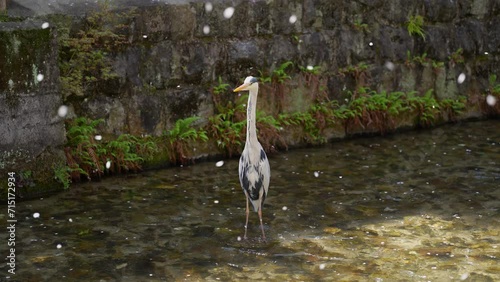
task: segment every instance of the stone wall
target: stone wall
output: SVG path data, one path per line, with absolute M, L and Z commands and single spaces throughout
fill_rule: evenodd
M 50 183 L 54 175 L 54 165 L 65 161 L 61 146 L 65 141 L 64 124 L 62 119 L 57 117 L 57 109 L 62 103 L 59 87 L 59 73 L 57 63 L 57 52 L 56 35 L 52 29 L 42 29 L 43 22 L 33 21 L 26 22 L 0 23 L 0 170 L 1 179 L 6 179 L 7 172 L 13 171 L 19 174 L 30 175 L 40 180 L 44 179 L 45 184 Z
M 328 81 L 328 93 L 330 98 L 343 101 L 348 90 L 354 90 L 360 86 L 368 86 L 375 90 L 424 92 L 432 88 L 438 98 L 454 98 L 484 93 L 488 87 L 488 76 L 499 72 L 500 20 L 500 2 L 487 0 L 441 1 L 376 1 L 319 0 L 291 1 L 233 1 L 234 13 L 229 20 L 223 16 L 225 9 L 231 5 L 224 1 L 217 1 L 207 10 L 204 2 L 139 6 L 127 32 L 132 45 L 114 56 L 114 69 L 119 75 L 118 87 L 103 91 L 102 96 L 88 99 L 78 106 L 77 113 L 106 119 L 106 132 L 116 134 L 127 132 L 149 134 L 158 134 L 170 128 L 176 119 L 193 115 L 207 117 L 213 113 L 210 89 L 219 76 L 234 87 L 247 75 L 259 75 L 259 71 L 270 71 L 286 61 L 293 61 L 295 68 L 294 79 L 288 82 L 293 89 L 299 66 L 319 66 Z M 408 34 L 407 25 L 410 16 L 421 15 L 425 20 L 425 38 Z M 351 75 L 340 75 L 339 69 L 367 65 L 361 80 Z M 426 55 L 430 61 L 424 65 L 408 61 L 408 53 L 412 57 Z M 464 63 L 455 63 L 449 57 L 459 49 L 463 50 Z M 457 84 L 457 78 L 463 72 L 466 76 L 465 83 Z M 469 109 L 469 116 L 481 116 L 477 109 Z M 284 110 L 292 112 L 297 109 L 292 106 Z M 443 64 L 436 68 L 432 62 Z M 389 63 L 393 68 L 386 68 Z

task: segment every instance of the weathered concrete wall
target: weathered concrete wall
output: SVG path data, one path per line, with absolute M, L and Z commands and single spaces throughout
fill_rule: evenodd
M 30 174 L 36 171 L 34 177 L 39 178 L 53 179 L 53 166 L 58 162 L 65 162 L 60 146 L 65 142 L 64 124 L 63 120 L 57 117 L 57 109 L 62 103 L 59 87 L 59 72 L 57 62 L 58 57 L 56 35 L 52 29 L 42 29 L 42 22 L 28 22 L 0 23 L 0 169 L 0 175 L 5 176 L 7 172 L 12 171 L 18 173 L 26 172 Z

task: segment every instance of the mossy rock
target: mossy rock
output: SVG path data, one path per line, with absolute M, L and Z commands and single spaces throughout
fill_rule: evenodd
M 1 185 L 6 188 L 0 190 L 0 198 L 2 199 L 2 203 L 5 203 L 8 195 L 8 172 L 15 172 L 15 189 L 16 201 L 27 200 L 52 194 L 64 190 L 63 184 L 57 181 L 55 178 L 54 170 L 57 165 L 66 162 L 63 154 L 56 150 L 47 150 L 32 160 L 28 155 L 21 155 L 17 158 L 11 160 L 8 166 L 0 170 L 0 175 L 5 176 L 6 177 L 1 177 Z

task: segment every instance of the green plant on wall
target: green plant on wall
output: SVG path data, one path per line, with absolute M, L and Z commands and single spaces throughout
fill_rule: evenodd
M 80 117 L 68 122 L 67 127 L 67 142 L 65 149 L 68 171 L 72 180 L 79 181 L 82 175 L 90 179 L 100 179 L 106 172 L 111 173 L 118 173 L 141 170 L 141 165 L 143 161 L 152 157 L 157 151 L 157 147 L 155 142 L 152 137 L 138 137 L 128 134 L 119 135 L 115 140 L 96 140 L 97 126 L 104 121 L 102 119 L 92 120 L 84 117 Z M 65 171 L 64 167 L 59 166 L 54 169 L 57 178 L 64 184 L 63 177 Z
M 449 63 L 450 61 L 451 66 L 455 66 L 457 64 L 463 64 L 465 61 L 463 54 L 463 50 L 464 49 L 460 48 L 455 51 L 448 56 Z
M 342 123 L 345 116 L 339 110 L 338 101 L 331 101 L 325 100 L 323 101 L 317 101 L 311 105 L 309 109 L 305 112 L 298 112 L 281 114 L 278 118 L 280 125 L 287 127 L 301 127 L 304 133 L 304 140 L 309 144 L 319 144 L 327 142 L 324 132 L 325 129 L 332 126 L 337 123 Z
M 369 65 L 364 62 L 359 62 L 358 64 L 354 65 L 349 65 L 345 67 L 338 70 L 338 74 L 343 77 L 346 76 L 350 76 L 354 78 L 356 84 L 356 88 L 365 86 L 367 80 L 369 76 L 368 71 Z
M 378 129 L 382 133 L 386 132 L 389 125 L 388 116 L 386 115 L 389 103 L 389 101 L 386 92 L 378 93 L 365 87 L 360 87 L 355 93 L 351 93 L 351 99 L 348 105 L 350 112 L 345 122 L 346 123 L 345 127 L 347 132 L 351 131 L 355 126 L 359 126 L 363 128 L 370 126 Z
M 322 76 L 322 70 L 320 66 L 309 65 L 305 67 L 303 66 L 299 66 L 300 73 L 299 78 L 299 82 L 306 90 L 315 101 L 323 101 L 328 100 L 327 97 L 327 78 Z
M 369 32 L 368 25 L 369 24 L 363 23 L 362 19 L 358 17 L 353 22 L 353 26 L 356 30 L 364 32 Z
M 230 157 L 235 153 L 239 151 L 241 146 L 246 122 L 245 120 L 235 121 L 231 121 L 234 117 L 234 113 L 230 113 L 220 114 L 210 118 L 211 125 L 210 129 L 217 143 L 217 146 L 225 151 L 228 156 Z
M 122 134 L 114 140 L 103 142 L 103 146 L 98 146 L 98 156 L 102 163 L 107 163 L 106 168 L 112 173 L 119 173 L 131 171 L 136 172 L 141 170 L 141 163 L 143 163 L 145 159 L 149 159 L 157 150 L 156 144 L 151 137 L 139 137 L 129 134 Z
M 414 55 L 413 57 L 411 53 L 408 49 L 406 53 L 406 58 L 405 65 L 409 67 L 414 67 L 415 65 L 419 65 L 425 67 L 431 66 L 435 71 L 437 71 L 444 68 L 445 64 L 444 62 L 439 61 L 429 58 L 425 52 L 421 55 Z
M 324 141 L 320 134 L 320 130 L 316 126 L 316 121 L 309 111 L 307 112 L 297 112 L 285 114 L 281 114 L 279 119 L 282 124 L 286 126 L 300 126 L 303 130 L 305 134 L 304 138 L 306 142 L 311 143 L 316 143 L 316 141 Z
M 200 130 L 193 127 L 193 123 L 199 120 L 199 117 L 195 116 L 177 120 L 173 128 L 165 133 L 164 135 L 170 145 L 170 159 L 173 164 L 178 163 L 185 164 L 190 157 L 188 151 L 188 144 L 193 141 L 200 140 L 206 142 L 208 138 L 205 130 Z
M 81 96 L 98 91 L 99 85 L 106 82 L 118 78 L 117 74 L 113 70 L 110 57 L 113 53 L 123 48 L 129 44 L 127 37 L 119 32 L 124 27 L 126 22 L 131 20 L 134 12 L 120 13 L 115 12 L 110 9 L 109 1 L 100 1 L 98 10 L 92 13 L 84 20 L 82 28 L 75 34 L 71 34 L 68 29 L 61 29 L 61 33 L 59 43 L 61 48 L 60 53 L 61 89 L 65 98 L 72 95 Z
M 218 83 L 217 85 L 213 87 L 213 93 L 217 95 L 219 95 L 227 91 L 227 89 L 231 86 L 228 84 L 223 82 L 222 78 L 219 75 L 218 79 Z
M 219 148 L 223 149 L 228 156 L 231 156 L 240 150 L 244 134 L 244 129 L 246 128 L 245 109 L 245 104 L 248 98 L 248 93 L 240 96 L 236 103 L 229 101 L 224 105 L 219 105 L 219 113 L 209 118 L 208 132 L 216 141 Z
M 495 74 L 491 74 L 489 77 L 488 82 L 489 80 L 489 87 L 488 92 L 492 95 L 498 97 L 500 97 L 500 83 L 497 83 L 497 75 Z
M 303 66 L 299 66 L 299 70 L 303 73 L 306 74 L 310 74 L 315 76 L 319 76 L 321 73 L 321 67 L 319 66 L 314 66 L 310 65 L 305 67 Z
M 416 55 L 413 57 L 413 61 L 423 66 L 427 66 L 428 62 L 429 62 L 429 58 L 427 57 L 427 53 L 424 52 L 422 55 Z
M 102 164 L 97 156 L 97 152 L 99 151 L 99 146 L 94 137 L 96 134 L 96 127 L 104 121 L 101 119 L 93 121 L 83 117 L 80 117 L 68 123 L 66 135 L 68 140 L 65 150 L 67 159 L 71 172 L 72 178 L 76 180 L 80 180 L 80 175 L 83 174 L 89 179 L 93 177 L 101 178 L 103 172 L 103 168 Z
M 274 69 L 268 76 L 268 72 L 259 70 L 259 75 L 260 83 L 264 84 L 269 83 L 282 83 L 291 78 L 289 74 L 286 70 L 291 66 L 293 66 L 293 62 L 289 61 L 286 61 Z
M 271 115 L 267 115 L 262 111 L 258 110 L 256 114 L 256 125 L 258 132 L 259 140 L 266 152 L 271 152 L 275 151 L 277 147 L 288 148 L 286 143 L 282 136 L 282 132 L 283 128 L 279 120 Z
M 361 62 L 355 65 L 349 65 L 343 68 L 340 68 L 338 72 L 342 75 L 352 75 L 355 77 L 359 77 L 359 75 L 367 70 L 369 66 L 365 63 L 363 62 Z
M 285 91 L 286 93 L 285 81 L 291 79 L 291 77 L 287 70 L 289 67 L 293 66 L 293 62 L 287 61 L 277 67 L 272 71 L 270 75 L 267 75 L 268 72 L 263 71 L 259 71 L 260 77 L 260 81 L 264 91 L 269 91 L 276 97 L 277 105 L 277 111 L 280 112 L 283 110 L 285 102 Z M 266 86 L 271 83 L 270 87 Z
M 210 123 L 208 127 L 208 130 L 215 138 L 219 147 L 225 149 L 231 156 L 233 149 L 238 148 L 241 133 L 246 121 L 246 103 L 248 99 L 248 94 L 243 94 L 238 96 L 231 92 L 225 99 L 221 99 L 221 94 L 215 94 L 214 100 L 217 110 L 217 114 L 209 118 Z M 229 86 L 229 85 L 222 87 L 226 90 Z M 236 101 L 233 102 L 234 97 L 236 97 Z M 224 93 L 228 90 L 220 92 L 220 93 Z
M 429 126 L 434 124 L 436 118 L 440 111 L 440 106 L 438 102 L 434 97 L 433 93 L 433 89 L 429 89 L 423 96 L 417 96 L 415 92 L 411 92 L 407 93 L 406 97 L 406 101 L 412 111 L 416 112 L 416 121 L 417 125 L 425 127 Z
M 416 125 L 425 127 L 434 124 L 439 114 L 447 115 L 449 120 L 453 120 L 462 112 L 465 107 L 465 98 L 461 97 L 458 99 L 444 99 L 438 102 L 434 97 L 432 89 L 428 90 L 424 95 L 420 96 L 415 92 L 408 92 L 408 93 L 397 91 L 388 93 L 384 91 L 378 92 L 365 88 L 361 88 L 351 94 L 351 100 L 346 104 L 334 110 L 336 119 L 344 120 L 346 131 L 349 134 L 351 130 L 357 126 L 365 129 L 368 127 L 375 128 L 377 132 L 383 133 L 395 130 L 397 120 L 409 114 L 415 117 Z
M 439 61 L 431 60 L 432 68 L 436 71 L 437 71 L 444 68 L 444 62 Z
M 318 101 L 311 106 L 308 112 L 310 113 L 316 124 L 317 130 L 309 131 L 309 136 L 313 141 L 321 143 L 325 143 L 327 141 L 324 135 L 324 130 L 329 127 L 333 126 L 341 118 L 336 110 L 338 107 L 338 101 L 326 101 Z
M 266 72 L 259 70 L 259 82 L 264 85 L 264 84 L 268 84 L 272 83 L 273 79 L 272 80 L 272 75 L 268 75 Z
M 230 86 L 230 85 L 224 82 L 223 81 L 221 77 L 219 75 L 218 80 L 218 84 L 214 86 L 211 90 L 213 102 L 218 112 L 225 112 L 224 106 L 225 108 L 225 106 L 223 102 L 224 97 L 223 95 L 227 93 Z
M 430 60 L 427 56 L 427 53 L 423 53 L 422 55 L 416 55 L 412 56 L 410 51 L 408 49 L 407 54 L 407 58 L 405 64 L 409 66 L 413 66 L 415 63 L 422 66 L 428 66 Z
M 415 35 L 420 36 L 425 42 L 425 33 L 423 28 L 424 24 L 424 20 L 423 16 L 419 15 L 413 15 L 415 16 L 410 16 L 409 21 L 406 23 L 408 32 L 411 36 Z
M 291 79 L 290 75 L 286 72 L 286 69 L 293 65 L 293 62 L 289 61 L 287 61 L 283 63 L 273 71 L 273 79 L 278 83 L 282 83 L 289 79 Z
M 414 67 L 415 65 L 413 58 L 411 54 L 411 51 L 409 50 L 406 51 L 406 56 L 405 65 L 408 67 Z
M 485 93 L 482 93 L 482 95 L 474 95 L 475 102 L 480 104 L 480 108 L 482 112 L 489 116 L 497 116 L 500 112 L 500 84 L 497 80 L 497 74 L 490 74 L 488 78 L 488 88 Z
M 457 99 L 453 99 L 449 98 L 443 99 L 439 101 L 440 108 L 443 115 L 447 115 L 448 119 L 452 121 L 456 121 L 457 117 L 465 110 L 466 106 L 466 97 L 462 96 L 461 96 Z
M 54 174 L 54 178 L 59 182 L 62 184 L 64 189 L 68 189 L 70 187 L 71 181 L 71 169 L 65 164 L 58 164 L 53 167 Z

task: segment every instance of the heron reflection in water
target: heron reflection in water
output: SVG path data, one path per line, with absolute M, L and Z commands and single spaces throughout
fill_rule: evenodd
M 258 80 L 254 77 L 248 76 L 242 85 L 233 90 L 234 92 L 249 91 L 247 107 L 247 129 L 245 146 L 240 158 L 239 165 L 239 176 L 240 182 L 246 197 L 246 218 L 244 239 L 247 239 L 247 231 L 249 215 L 249 202 L 251 202 L 254 209 L 258 214 L 260 222 L 260 226 L 262 231 L 263 240 L 266 240 L 262 218 L 262 206 L 268 193 L 270 178 L 270 165 L 266 154 L 257 138 L 256 125 L 256 105 L 258 93 Z

